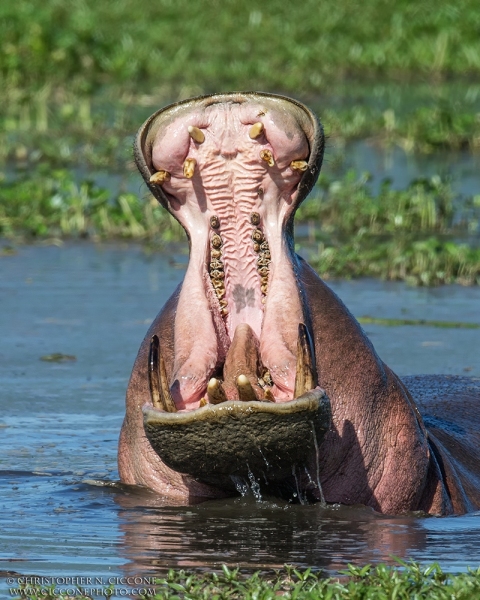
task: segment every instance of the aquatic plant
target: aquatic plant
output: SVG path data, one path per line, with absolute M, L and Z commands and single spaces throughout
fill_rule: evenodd
M 104 597 L 127 596 L 144 600 L 174 600 L 178 599 L 201 600 L 219 600 L 228 598 L 234 600 L 274 600 L 278 598 L 301 600 L 406 600 L 413 598 L 420 600 L 472 600 L 480 597 L 480 569 L 458 574 L 444 573 L 438 564 L 423 566 L 414 562 L 405 563 L 399 560 L 399 567 L 394 567 L 383 564 L 359 566 L 351 565 L 337 577 L 323 577 L 320 571 L 309 569 L 298 569 L 288 566 L 272 574 L 256 572 L 252 575 L 243 575 L 239 569 L 229 569 L 225 564 L 220 572 L 192 573 L 181 570 L 169 570 L 166 576 L 157 579 L 155 586 L 157 591 L 131 595 L 127 588 L 105 587 Z M 23 584 L 10 592 L 13 600 L 56 600 L 66 597 L 58 594 L 55 587 L 43 588 L 38 585 Z M 75 598 L 90 600 L 89 589 L 78 588 Z

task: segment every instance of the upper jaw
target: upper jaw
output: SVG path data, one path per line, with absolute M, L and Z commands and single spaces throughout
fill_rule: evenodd
M 295 209 L 311 188 L 318 174 L 323 154 L 323 133 L 314 115 L 304 106 L 281 97 L 255 93 L 219 95 L 189 100 L 163 109 L 151 117 L 140 130 L 135 143 L 135 154 L 138 166 L 154 195 L 184 226 L 190 241 L 190 260 L 178 302 L 174 327 L 175 333 L 174 364 L 162 365 L 160 341 L 153 339 L 150 350 L 149 375 L 153 406 L 161 410 L 193 410 L 207 403 L 215 404 L 229 400 L 286 402 L 316 387 L 316 376 L 314 352 L 308 329 L 308 315 L 297 281 L 295 260 L 288 237 Z

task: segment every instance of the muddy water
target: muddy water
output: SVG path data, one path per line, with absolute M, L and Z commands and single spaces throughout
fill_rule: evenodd
M 461 570 L 480 564 L 480 514 L 453 518 L 383 517 L 361 507 L 294 506 L 267 499 L 257 503 L 253 496 L 186 507 L 172 507 L 150 492 L 117 485 L 116 446 L 122 420 L 125 388 L 138 346 L 151 320 L 183 276 L 186 257 L 180 254 L 146 256 L 139 247 L 96 247 L 87 244 L 58 247 L 20 247 L 16 255 L 0 258 L 0 382 L 0 568 L 2 575 L 27 574 L 58 576 L 113 576 L 157 573 L 170 566 L 217 567 L 222 563 L 253 568 L 279 567 L 286 563 L 335 571 L 350 563 L 392 561 L 392 556 L 428 562 L 438 560 L 447 570 Z M 366 329 L 380 354 L 400 374 L 440 372 L 480 377 L 478 330 L 366 325 Z M 428 290 L 370 281 L 333 283 L 333 287 L 357 316 L 449 320 L 480 323 L 480 289 L 452 287 Z M 56 353 L 72 356 L 76 359 L 50 363 L 39 358 Z

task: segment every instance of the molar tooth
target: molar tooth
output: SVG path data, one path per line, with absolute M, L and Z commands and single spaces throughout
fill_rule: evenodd
M 249 380 L 245 375 L 242 374 L 237 377 L 236 382 L 236 386 L 238 390 L 240 401 L 254 401 L 258 400 L 255 392 Z
M 252 126 L 249 131 L 249 136 L 252 140 L 257 138 L 263 133 L 264 129 L 264 125 L 262 122 L 258 122 L 253 125 Z
M 160 351 L 159 339 L 157 335 L 153 335 L 150 344 L 148 364 L 148 374 L 149 384 L 152 401 L 153 406 L 167 412 L 176 412 L 177 410 L 173 401 L 168 385 L 164 361 Z
M 261 286 L 261 292 L 266 295 L 268 291 L 268 285 L 266 284 L 262 285 Z
M 163 184 L 165 181 L 169 181 L 171 177 L 170 173 L 168 171 L 164 170 L 159 170 L 159 171 L 155 173 L 151 176 L 149 180 L 151 184 L 159 185 Z
M 221 251 L 216 249 L 212 249 L 211 252 L 211 257 L 214 259 L 218 259 L 222 256 L 222 252 Z
M 254 251 L 258 253 L 259 251 L 260 253 L 260 246 L 256 241 L 253 245 L 253 247 Z
M 211 227 L 215 229 L 219 228 L 220 224 L 220 220 L 219 220 L 218 216 L 214 215 L 210 217 L 210 223 Z
M 183 169 L 183 173 L 185 177 L 189 179 L 193 178 L 195 170 L 196 164 L 196 160 L 193 158 L 187 158 L 184 162 Z
M 260 246 L 260 249 L 263 251 L 269 251 L 269 246 L 267 241 L 263 241 Z
M 252 234 L 252 239 L 256 242 L 258 243 L 263 242 L 264 238 L 263 232 L 259 229 L 255 229 Z M 260 247 L 261 249 L 261 244 Z
M 251 215 L 250 220 L 251 224 L 256 226 L 259 225 L 260 221 L 260 217 L 259 213 L 255 212 L 254 211 Z
M 307 170 L 308 166 L 308 162 L 304 160 L 293 160 L 290 164 L 291 169 L 294 170 L 302 171 L 303 172 Z
M 313 389 L 318 385 L 313 345 L 309 331 L 303 323 L 299 323 L 298 330 L 297 353 L 296 375 L 294 393 L 294 399 Z
M 193 126 L 188 126 L 188 132 L 190 136 L 193 140 L 199 144 L 202 144 L 205 140 L 205 136 L 202 130 L 197 127 Z
M 211 378 L 208 383 L 207 388 L 207 393 L 208 399 L 211 404 L 219 404 L 228 400 L 222 385 L 220 381 L 215 378 Z
M 222 245 L 222 238 L 217 234 L 213 234 L 211 242 L 213 247 L 217 249 L 221 247 Z
M 213 270 L 210 274 L 211 278 L 221 280 L 223 280 L 225 276 L 224 272 L 219 270 Z
M 225 317 L 226 316 L 227 316 L 229 312 L 228 309 L 229 308 L 222 308 L 221 311 L 221 315 Z
M 260 158 L 264 161 L 271 167 L 272 167 L 276 164 L 275 163 L 272 152 L 268 149 L 263 149 L 265 150 L 260 151 Z

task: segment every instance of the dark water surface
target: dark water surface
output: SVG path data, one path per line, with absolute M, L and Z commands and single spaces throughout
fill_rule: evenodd
M 168 567 L 217 567 L 223 563 L 253 568 L 279 567 L 286 563 L 335 571 L 351 563 L 392 561 L 392 556 L 428 562 L 438 560 L 445 569 L 454 571 L 480 565 L 480 514 L 448 518 L 384 517 L 362 507 L 295 506 L 266 499 L 260 503 L 251 497 L 212 502 L 190 507 L 171 507 L 149 491 L 117 485 L 116 447 L 123 416 L 125 388 L 136 353 L 148 325 L 183 276 L 186 257 L 180 254 L 146 256 L 139 247 L 76 245 L 61 247 L 20 247 L 17 254 L 0 258 L 0 382 L 0 571 L 5 575 L 13 573 L 58 576 L 93 576 L 158 573 Z M 408 326 L 390 327 L 367 325 L 366 329 L 381 356 L 399 374 L 436 373 L 480 376 L 479 330 Z M 373 281 L 336 282 L 332 285 L 356 316 L 480 322 L 480 288 L 445 287 L 431 290 Z M 76 361 L 44 362 L 40 357 L 57 353 L 76 356 Z

